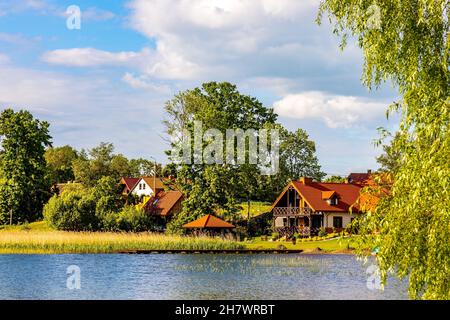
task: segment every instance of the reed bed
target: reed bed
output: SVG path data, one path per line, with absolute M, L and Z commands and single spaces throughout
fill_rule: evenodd
M 38 232 L 30 231 L 4 230 L 0 232 L 0 254 L 13 253 L 35 254 L 36 253 L 48 254 L 55 253 L 111 253 L 130 250 L 228 250 L 243 249 L 242 244 L 228 240 L 223 240 L 219 238 L 203 237 L 174 236 L 161 234 L 149 233 L 119 233 L 97 232 L 75 232 L 53 231 L 42 231 Z

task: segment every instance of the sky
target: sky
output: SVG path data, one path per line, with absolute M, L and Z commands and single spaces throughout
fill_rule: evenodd
M 69 144 L 78 149 L 94 147 L 103 141 L 114 143 L 115 152 L 131 157 L 155 158 L 163 163 L 167 161 L 164 151 L 168 149 L 167 137 L 164 132 L 164 103 L 180 91 L 196 87 L 207 81 L 226 81 L 236 84 L 241 93 L 257 97 L 266 107 L 273 107 L 283 125 L 290 130 L 303 128 L 316 143 L 318 158 L 324 172 L 330 175 L 346 175 L 351 172 L 361 172 L 378 167 L 375 158 L 382 151 L 372 143 L 378 138 L 377 127 L 383 127 L 393 131 L 397 125 L 396 115 L 386 120 L 386 109 L 398 96 L 389 83 L 371 91 L 361 84 L 363 59 L 361 50 L 351 40 L 343 52 L 339 48 L 340 39 L 332 34 L 332 27 L 325 18 L 320 27 L 316 22 L 319 0 L 157 0 L 101 1 L 79 0 L 62 1 L 50 0 L 0 0 L 0 108 L 27 109 L 38 118 L 49 122 L 54 147 Z M 80 8 L 80 29 L 74 27 L 70 5 Z

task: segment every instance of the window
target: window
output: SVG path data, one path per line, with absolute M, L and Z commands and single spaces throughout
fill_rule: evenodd
M 143 188 L 145 191 L 146 186 L 147 185 L 143 184 Z
M 342 217 L 333 217 L 333 227 L 336 228 L 342 228 L 343 224 Z

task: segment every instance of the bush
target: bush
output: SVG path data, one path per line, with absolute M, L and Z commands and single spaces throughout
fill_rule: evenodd
M 99 222 L 94 213 L 96 204 L 92 196 L 88 194 L 84 194 L 75 192 L 68 192 L 59 197 L 54 195 L 44 207 L 44 218 L 51 226 L 59 230 L 74 231 L 93 231 L 98 229 Z
M 147 231 L 151 230 L 154 224 L 152 217 L 145 213 L 143 209 L 132 206 L 125 206 L 122 210 L 118 215 L 117 220 L 117 228 L 121 230 L 126 231 L 138 232 Z
M 326 232 L 325 228 L 321 227 L 319 230 L 318 235 L 319 237 L 323 237 L 327 236 L 328 233 Z

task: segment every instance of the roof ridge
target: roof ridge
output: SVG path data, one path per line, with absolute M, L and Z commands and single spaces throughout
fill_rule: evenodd
M 208 214 L 206 217 L 205 223 L 204 226 L 205 228 L 208 224 L 209 220 L 211 216 L 211 214 Z

